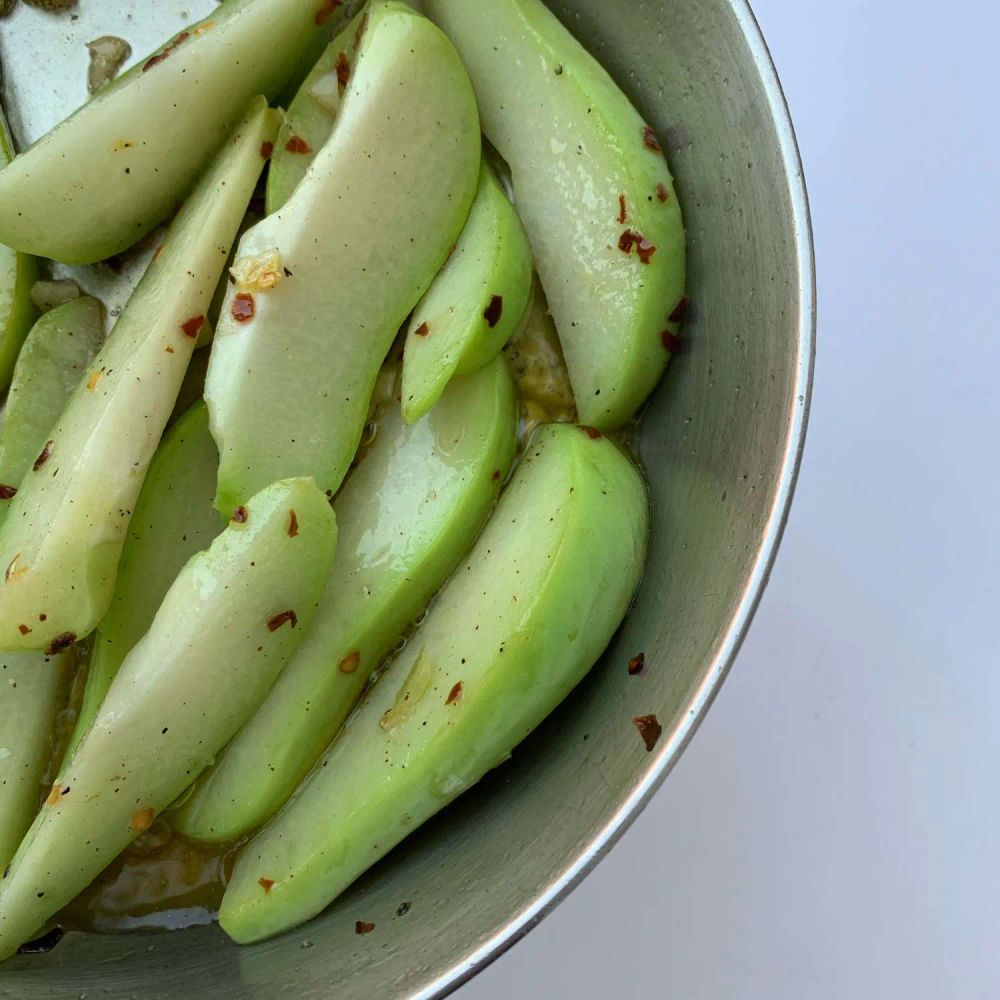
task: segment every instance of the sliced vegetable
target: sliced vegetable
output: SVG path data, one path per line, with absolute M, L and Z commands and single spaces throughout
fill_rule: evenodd
M 218 509 L 228 511 L 265 484 L 286 475 L 312 475 L 327 492 L 338 489 L 358 447 L 378 371 L 402 322 L 432 281 L 461 230 L 474 195 L 481 151 L 476 102 L 457 53 L 437 28 L 402 3 L 374 4 L 336 128 L 288 203 L 251 230 L 243 238 L 233 272 L 236 279 L 218 322 L 206 387 L 212 430 L 221 452 Z
M 6 388 L 10 381 L 18 353 L 37 313 L 29 295 L 38 275 L 37 263 L 33 257 L 15 251 L 9 247 L 0 245 L 0 391 Z M 13 141 L 6 120 L 0 110 L 0 167 L 5 167 L 14 157 Z M 0 177 L 6 171 L 0 170 Z
M 6 570 L 0 589 L 0 648 L 56 651 L 91 632 L 108 609 L 130 517 L 148 465 L 173 406 L 231 242 L 262 167 L 259 146 L 276 134 L 277 116 L 260 97 L 175 220 L 161 252 L 129 302 L 86 379 L 82 380 L 19 488 L 0 533 L 0 566 Z
M 269 215 L 285 204 L 332 133 L 349 82 L 350 76 L 368 20 L 368 11 L 365 7 L 337 35 L 319 58 L 288 106 L 274 149 L 267 183 L 266 206 Z
M 414 312 L 406 339 L 401 400 L 405 419 L 412 423 L 434 407 L 452 376 L 472 372 L 489 362 L 503 347 L 522 320 L 530 298 L 533 274 L 532 253 L 524 227 L 486 161 L 482 162 L 478 192 L 465 227 L 454 252 Z
M 68 650 L 50 657 L 37 653 L 0 653 L 0 870 L 6 867 L 37 812 L 43 797 L 42 780 L 53 751 L 56 718 L 66 702 L 75 660 L 74 650 Z
M 253 713 L 298 645 L 319 601 L 332 559 L 336 536 L 335 517 L 326 499 L 309 480 L 291 480 L 272 485 L 247 504 L 243 520 L 232 522 L 207 551 L 192 558 L 172 585 L 147 634 L 127 657 L 95 722 L 58 779 L 0 885 L 0 960 L 9 956 L 85 886 L 171 803 L 190 783 Z M 294 511 L 299 532 L 292 538 L 286 528 Z
M 453 381 L 432 413 L 413 426 L 404 425 L 397 403 L 381 417 L 376 439 L 334 503 L 341 535 L 324 602 L 307 638 L 258 712 L 206 773 L 171 822 L 178 831 L 199 839 L 222 841 L 239 838 L 269 819 L 285 802 L 335 736 L 371 674 L 468 551 L 491 511 L 514 454 L 517 420 L 515 390 L 504 360 L 498 359 L 480 371 Z
M 519 742 L 549 714 L 595 662 L 625 614 L 638 583 L 646 549 L 648 517 L 645 489 L 639 474 L 616 446 L 593 430 L 561 424 L 538 432 L 470 558 L 443 590 L 428 617 L 284 810 L 241 852 L 221 907 L 220 924 L 239 943 L 258 941 L 295 926 L 317 913 L 405 836 L 505 759 Z
M 68 400 L 81 381 L 104 341 L 104 320 L 102 306 L 95 298 L 81 297 L 44 314 L 33 327 L 20 352 L 7 398 L 0 436 L 0 520 L 10 505 L 11 496 L 43 449 Z
M 240 120 L 252 95 L 263 93 L 272 98 L 295 69 L 302 51 L 324 29 L 319 13 L 323 0 L 230 0 L 200 22 L 185 29 L 148 58 L 106 87 L 0 173 L 0 240 L 21 250 L 73 264 L 90 263 L 123 251 L 171 215 Z
M 151 462 L 128 529 L 110 609 L 95 635 L 83 698 L 67 753 L 67 760 L 76 749 L 99 710 L 112 683 L 128 653 L 147 632 L 168 590 L 190 557 L 209 547 L 225 526 L 213 505 L 219 455 L 208 429 L 207 407 L 197 402 L 167 433 Z
M 516 205 L 528 232 L 562 342 L 582 421 L 604 430 L 619 427 L 631 418 L 659 380 L 674 346 L 685 281 L 685 246 L 682 219 L 667 163 L 657 137 L 614 82 L 540 0 L 492 0 L 487 5 L 460 0 L 426 0 L 425 8 L 456 44 L 472 77 L 482 115 L 484 132 L 510 166 Z

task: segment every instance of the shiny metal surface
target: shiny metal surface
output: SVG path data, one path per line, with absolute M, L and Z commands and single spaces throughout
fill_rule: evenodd
M 0 996 L 21 999 L 88 997 L 170 1000 L 174 998 L 426 998 L 443 996 L 508 947 L 543 917 L 605 853 L 668 773 L 708 708 L 742 640 L 768 576 L 793 490 L 808 408 L 814 330 L 814 281 L 807 205 L 797 152 L 780 89 L 752 16 L 742 0 L 644 0 L 614 5 L 598 0 L 552 0 L 553 7 L 612 72 L 667 142 L 688 224 L 692 304 L 684 342 L 642 425 L 641 452 L 650 476 L 655 534 L 647 575 L 634 611 L 591 677 L 509 762 L 388 858 L 319 919 L 284 938 L 240 951 L 215 928 L 139 937 L 68 937 L 48 956 L 19 958 L 0 969 Z M 33 139 L 84 97 L 85 41 L 104 33 L 123 35 L 139 56 L 184 21 L 213 7 L 211 0 L 161 0 L 154 6 L 136 0 L 81 5 L 76 23 L 25 8 L 0 26 L 0 54 L 5 64 L 4 95 L 20 142 Z M 656 712 L 665 732 L 654 753 L 647 753 L 630 719 Z M 646 654 L 646 674 L 630 678 L 625 663 L 640 650 Z M 355 936 L 355 920 L 376 922 L 373 934 Z M 101 274 L 105 297 L 122 286 Z

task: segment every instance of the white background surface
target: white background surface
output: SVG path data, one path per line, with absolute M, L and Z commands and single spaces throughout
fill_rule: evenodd
M 699 735 L 651 806 L 594 874 L 528 938 L 461 992 L 462 1000 L 562 997 L 626 1000 L 782 1000 L 984 998 L 1000 996 L 1000 588 L 997 583 L 1000 402 L 1000 118 L 997 79 L 1000 12 L 987 0 L 934 4 L 921 0 L 756 0 L 755 7 L 784 83 L 798 129 L 813 206 L 819 270 L 820 344 L 813 414 L 803 475 L 777 570 L 742 654 Z

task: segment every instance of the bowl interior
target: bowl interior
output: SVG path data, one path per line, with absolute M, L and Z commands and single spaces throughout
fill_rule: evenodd
M 554 9 L 618 80 L 667 143 L 688 227 L 691 303 L 682 353 L 675 359 L 642 424 L 641 451 L 651 485 L 654 532 L 650 564 L 635 608 L 602 661 L 566 704 L 498 770 L 384 861 L 320 918 L 290 935 L 249 949 L 237 949 L 216 928 L 130 937 L 69 936 L 48 956 L 18 958 L 0 970 L 0 995 L 26 1000 L 87 996 L 160 998 L 245 997 L 358 998 L 439 995 L 516 940 L 601 854 L 675 761 L 722 678 L 764 584 L 792 486 L 807 402 L 811 345 L 812 276 L 806 208 L 792 138 L 776 81 L 751 16 L 740 0 L 608 2 L 604 0 L 551 0 Z M 108 0 L 73 24 L 22 8 L 0 39 L 7 101 L 23 99 L 13 124 L 21 140 L 34 138 L 80 100 L 85 63 L 84 42 L 107 31 L 128 35 L 138 56 L 179 26 L 183 11 L 200 17 L 212 0 L 167 0 L 152 14 L 141 0 Z M 648 754 L 631 720 L 655 712 L 665 731 L 655 752 Z M 647 672 L 630 678 L 625 665 L 636 653 L 645 652 Z M 376 922 L 376 932 L 359 938 L 353 928 L 357 919 Z

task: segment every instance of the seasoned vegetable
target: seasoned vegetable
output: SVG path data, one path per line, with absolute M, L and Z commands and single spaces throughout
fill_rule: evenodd
M 0 885 L 0 960 L 9 956 L 84 887 L 179 795 L 252 714 L 299 643 L 320 599 L 333 555 L 336 535 L 335 518 L 326 498 L 308 480 L 290 480 L 269 487 L 246 505 L 244 519 L 232 523 L 205 553 L 192 557 L 168 592 L 147 634 L 127 657 L 92 727 L 59 777 Z M 287 528 L 293 511 L 299 530 L 292 538 Z
M 497 765 L 567 694 L 597 659 L 625 614 L 640 577 L 647 541 L 647 501 L 641 477 L 616 446 L 593 430 L 561 424 L 539 431 L 466 565 L 449 582 L 425 622 L 349 722 L 324 759 L 285 808 L 240 854 L 222 905 L 220 924 L 237 942 L 251 942 L 272 936 L 315 915 L 405 836 Z
M 71 649 L 50 657 L 39 653 L 0 653 L 0 871 L 8 864 L 38 810 L 42 797 L 42 780 L 53 750 L 56 717 L 65 704 L 75 661 L 75 652 Z
M 374 4 L 336 128 L 288 202 L 244 236 L 233 270 L 236 279 L 218 322 L 206 388 L 212 431 L 221 451 L 218 509 L 229 510 L 266 483 L 287 475 L 313 475 L 322 489 L 335 492 L 346 474 L 360 439 L 378 371 L 402 322 L 432 281 L 464 225 L 474 194 L 480 159 L 479 123 L 471 87 L 455 50 L 437 28 L 402 3 Z
M 260 98 L 174 221 L 162 250 L 123 313 L 85 380 L 79 385 L 18 490 L 0 533 L 0 566 L 6 569 L 0 589 L 0 648 L 58 650 L 90 633 L 107 611 L 130 518 L 145 472 L 171 411 L 229 247 L 261 169 L 260 145 L 275 135 L 277 115 Z
M 266 200 L 267 214 L 274 213 L 286 203 L 331 135 L 347 89 L 351 73 L 368 21 L 368 12 L 366 7 L 354 17 L 333 40 L 313 67 L 288 107 L 274 147 L 267 185 Z
M 376 439 L 335 503 L 341 538 L 323 604 L 311 631 L 260 710 L 204 776 L 171 823 L 181 832 L 203 840 L 233 840 L 255 829 L 282 806 L 334 737 L 373 671 L 467 552 L 489 515 L 513 457 L 516 433 L 516 397 L 506 363 L 499 359 L 476 373 L 455 379 L 431 414 L 413 426 L 404 425 L 397 403 L 381 418 Z
M 258 93 L 273 97 L 296 67 L 302 49 L 324 27 L 317 13 L 322 0 L 230 0 L 204 20 L 182 31 L 150 57 L 101 90 L 91 100 L 0 173 L 0 240 L 22 250 L 68 263 L 90 263 L 123 251 L 169 217 L 240 121 L 249 99 Z
M 4 517 L 17 487 L 43 449 L 68 400 L 81 381 L 104 341 L 104 319 L 101 304 L 93 298 L 81 297 L 44 314 L 34 326 L 24 344 L 15 368 L 0 429 L 0 520 Z
M 37 263 L 33 257 L 23 253 L 19 253 L 8 247 L 0 245 L 0 392 L 9 384 L 18 353 L 36 315 L 35 309 L 30 297 L 31 289 L 37 278 Z M 13 141 L 6 120 L 0 110 L 0 168 L 9 163 L 14 157 Z M 0 170 L 0 177 L 6 171 Z
M 582 421 L 602 429 L 616 429 L 632 417 L 658 381 L 675 345 L 685 281 L 685 252 L 682 219 L 668 167 L 658 139 L 611 78 L 539 0 L 495 0 L 481 5 L 462 0 L 426 0 L 424 7 L 452 39 L 470 71 L 481 111 L 484 132 L 510 166 L 516 205 L 528 232 L 563 346 Z
M 402 389 L 403 414 L 408 422 L 416 421 L 434 406 L 453 375 L 471 373 L 485 364 L 501 350 L 523 317 L 530 298 L 533 272 L 531 249 L 522 224 L 489 166 L 483 162 L 477 196 L 455 251 L 415 310 L 411 320 L 406 341 Z
M 148 630 L 163 599 L 182 568 L 193 555 L 207 548 L 225 525 L 212 505 L 219 458 L 208 428 L 208 414 L 204 403 L 197 403 L 168 432 L 152 460 L 132 516 L 122 554 L 112 603 L 95 636 L 83 699 L 67 753 L 67 759 L 72 755 L 97 713 L 125 657 Z

